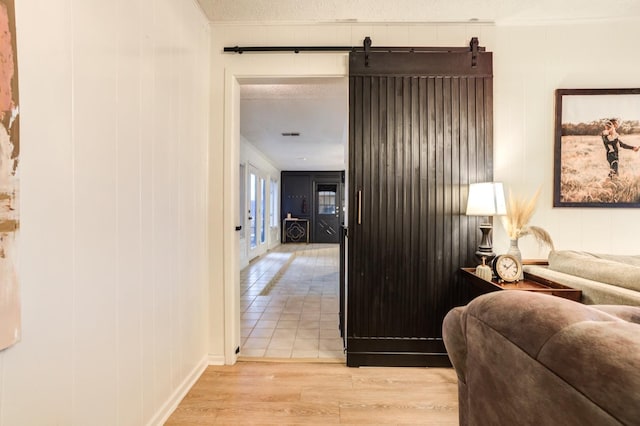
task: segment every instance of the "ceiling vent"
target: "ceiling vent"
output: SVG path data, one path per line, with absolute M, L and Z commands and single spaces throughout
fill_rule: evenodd
M 300 133 L 298 132 L 284 132 L 283 131 L 282 136 L 288 136 L 295 137 L 300 136 Z

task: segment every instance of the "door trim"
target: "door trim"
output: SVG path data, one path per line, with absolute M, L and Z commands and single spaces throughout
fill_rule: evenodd
M 217 288 L 220 284 L 215 279 L 210 279 L 210 313 L 220 309 L 215 296 L 222 294 L 223 304 L 222 309 L 224 337 L 222 350 L 226 364 L 231 365 L 237 361 L 236 348 L 240 347 L 240 298 L 239 237 L 235 229 L 238 214 L 237 209 L 239 205 L 237 186 L 238 182 L 237 164 L 239 164 L 240 130 L 239 111 L 240 99 L 240 84 L 254 80 L 262 81 L 266 78 L 280 79 L 311 78 L 344 78 L 348 76 L 348 55 L 343 53 L 333 53 L 305 56 L 305 61 L 296 61 L 294 56 L 291 61 L 267 56 L 261 57 L 247 57 L 246 61 L 235 57 L 233 65 L 226 65 L 224 73 L 223 164 L 223 206 L 222 253 L 218 252 L 214 246 L 210 250 L 210 257 L 219 256 L 223 257 L 223 280 L 222 289 Z M 209 350 L 211 354 L 215 339 L 214 331 L 219 324 L 214 324 L 214 317 L 210 315 L 210 335 Z M 210 196 L 210 209 L 219 209 L 217 200 Z M 210 229 L 210 235 L 219 235 L 220 229 Z M 211 144 L 217 143 L 212 137 Z M 218 240 L 217 236 L 209 239 Z

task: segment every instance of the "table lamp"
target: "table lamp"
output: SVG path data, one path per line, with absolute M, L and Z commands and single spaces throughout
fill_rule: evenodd
M 470 183 L 466 212 L 467 216 L 485 216 L 489 220 L 480 224 L 479 227 L 482 234 L 482 238 L 475 255 L 482 259 L 484 265 L 485 260 L 495 257 L 492 245 L 492 226 L 489 217 L 506 214 L 506 207 L 503 187 L 502 183 L 496 182 Z

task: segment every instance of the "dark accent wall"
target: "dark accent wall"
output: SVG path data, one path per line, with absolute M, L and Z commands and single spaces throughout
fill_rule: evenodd
M 339 182 L 344 183 L 344 171 L 283 171 L 281 174 L 281 222 L 287 217 L 287 213 L 291 213 L 292 217 L 310 220 L 310 242 L 314 242 L 314 211 L 316 210 L 314 188 L 316 183 L 329 182 Z
M 288 213 L 295 217 L 308 219 L 312 211 L 310 205 L 313 193 L 312 180 L 312 175 L 307 173 L 289 172 L 281 172 L 281 219 L 284 219 Z

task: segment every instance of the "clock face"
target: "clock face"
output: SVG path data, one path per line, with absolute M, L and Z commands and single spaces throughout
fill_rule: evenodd
M 507 282 L 511 282 L 518 281 L 522 272 L 522 268 L 520 264 L 516 258 L 510 255 L 501 255 L 495 258 L 494 267 L 495 272 L 499 279 Z

